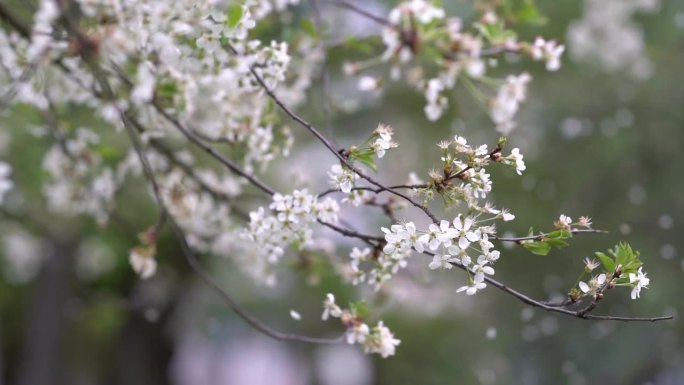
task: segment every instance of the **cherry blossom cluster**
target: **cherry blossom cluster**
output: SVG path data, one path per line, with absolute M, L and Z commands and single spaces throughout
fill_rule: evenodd
M 454 89 L 460 79 L 478 100 L 488 105 L 492 119 L 502 133 L 507 134 L 514 126 L 513 119 L 520 103 L 525 99 L 525 87 L 531 77 L 525 73 L 501 80 L 490 78 L 486 75 L 488 67 L 497 67 L 498 61 L 497 56 L 503 53 L 525 55 L 536 61 L 544 61 L 549 72 L 560 69 L 560 58 L 566 47 L 538 36 L 532 43 L 518 40 L 514 31 L 508 29 L 508 24 L 491 10 L 484 11 L 480 19 L 467 29 L 462 19 L 455 17 L 447 18 L 444 10 L 424 0 L 410 0 L 402 3 L 390 11 L 386 24 L 381 31 L 385 49 L 379 61 L 391 63 L 391 79 L 398 80 L 403 78 L 418 89 L 423 91 L 426 99 L 425 114 L 429 121 L 438 120 L 448 108 L 449 102 L 447 91 Z M 377 91 L 383 82 L 365 75 L 359 82 L 360 90 Z M 373 60 L 349 64 L 344 67 L 347 73 L 356 73 L 377 62 Z M 480 87 L 488 88 L 493 85 L 499 90 L 490 98 Z M 432 67 L 423 68 L 415 57 L 427 58 Z
M 608 280 L 606 273 L 600 273 L 602 274 L 592 276 L 587 282 L 579 281 L 578 286 L 583 295 L 596 297 L 600 295 L 605 288 L 617 285 L 617 279 L 614 277 Z M 632 288 L 630 296 L 634 300 L 640 297 L 641 290 L 648 287 L 650 283 L 650 279 L 646 275 L 646 273 L 642 271 L 642 267 L 639 267 L 635 273 L 628 273 L 628 282 L 621 284 Z M 590 266 L 596 262 L 594 260 L 589 260 L 586 266 Z
M 465 203 L 469 210 L 490 214 L 497 214 L 502 219 L 508 212 L 495 209 L 489 202 L 485 201 L 492 188 L 492 182 L 489 174 L 486 170 L 487 166 L 494 162 L 514 167 L 519 176 L 526 168 L 523 157 L 518 148 L 514 148 L 506 157 L 501 153 L 506 140 L 501 140 L 493 150 L 486 145 L 474 147 L 467 143 L 466 139 L 457 135 L 453 140 L 440 142 L 438 146 L 442 151 L 442 171 L 433 170 L 429 173 L 431 179 L 426 188 L 420 191 L 427 198 L 432 198 L 437 194 L 441 195 L 449 206 Z
M 432 254 L 433 258 L 429 265 L 429 269 L 451 269 L 454 265 L 463 266 L 468 273 L 468 284 L 457 291 L 466 291 L 470 296 L 486 286 L 484 279 L 485 275 L 494 275 L 494 270 L 492 266 L 500 257 L 500 253 L 490 240 L 495 234 L 495 226 L 488 224 L 497 217 L 481 218 L 479 214 L 475 216 L 458 215 L 452 222 L 443 220 L 438 224 L 430 224 L 427 230 L 419 231 L 413 222 L 392 225 L 389 229 L 383 228 L 386 243 L 373 265 L 367 279 L 377 290 L 399 270 L 407 265 L 407 259 L 415 252 Z M 367 275 L 359 269 L 359 263 L 368 260 L 369 250 L 361 251 L 355 248 L 351 254 L 355 283 L 365 282 Z M 508 220 L 513 216 L 507 216 Z
M 434 256 L 429 265 L 430 269 L 450 269 L 455 265 L 463 267 L 468 273 L 469 280 L 467 285 L 459 289 L 471 295 L 486 286 L 484 276 L 494 274 L 493 264 L 499 259 L 500 255 L 490 240 L 496 235 L 496 229 L 491 221 L 498 220 L 509 221 L 516 218 L 506 210 L 495 209 L 489 202 L 481 203 L 491 190 L 491 180 L 484 168 L 493 161 L 513 166 L 519 174 L 525 169 L 523 158 L 518 149 L 514 149 L 509 156 L 501 156 L 502 141 L 493 152 L 485 145 L 471 147 L 463 137 L 458 136 L 452 141 L 446 141 L 439 144 L 442 151 L 443 172 L 431 172 L 432 181 L 422 192 L 427 195 L 438 194 L 451 197 L 446 201 L 452 204 L 466 203 L 468 215 L 460 214 L 451 221 L 443 220 L 438 223 L 430 224 L 426 230 L 418 230 L 412 221 L 381 228 L 385 241 L 382 252 L 372 252 L 370 248 L 360 249 L 354 247 L 350 255 L 351 260 L 352 280 L 354 284 L 369 282 L 377 290 L 388 280 L 402 268 L 406 267 L 408 258 L 415 252 L 422 253 L 427 252 Z M 371 265 L 368 272 L 362 267 L 362 263 Z
M 394 334 L 384 325 L 383 321 L 379 321 L 373 328 L 362 321 L 364 315 L 360 305 L 354 306 L 350 309 L 341 309 L 335 302 L 334 294 L 328 293 L 324 301 L 323 306 L 322 320 L 326 320 L 332 317 L 339 318 L 341 322 L 346 328 L 345 336 L 348 344 L 358 344 L 362 346 L 365 353 L 374 353 L 379 354 L 384 358 L 394 355 L 396 348 L 401 342 L 399 339 L 394 338 Z
M 41 111 L 52 110 L 59 114 L 59 107 L 71 103 L 89 108 L 118 132 L 123 130 L 122 114 L 134 115 L 144 140 L 180 140 L 175 124 L 160 116 L 159 110 L 173 111 L 178 121 L 204 140 L 225 143 L 242 148 L 242 164 L 249 173 L 256 167 L 261 170 L 279 154 L 287 154 L 292 144 L 292 135 L 286 126 L 273 124 L 277 121 L 268 110 L 268 98 L 258 91 L 262 88 L 249 72 L 252 65 L 269 87 L 276 88 L 279 96 L 294 106 L 301 103 L 322 58 L 320 47 L 304 33 L 293 48 L 299 55 L 293 58 L 288 43 L 274 41 L 268 44 L 248 39 L 248 33 L 258 21 L 296 1 L 276 2 L 254 0 L 228 6 L 211 1 L 183 1 L 170 8 L 166 2 L 153 0 L 109 1 L 78 1 L 83 16 L 78 19 L 62 15 L 59 3 L 53 0 L 42 0 L 39 4 L 29 38 L 0 30 L 2 65 L 0 91 L 16 94 L 11 102 L 31 104 Z M 113 208 L 113 194 L 125 173 L 118 171 L 138 160 L 122 157 L 119 166 L 107 167 L 96 150 L 84 153 L 86 147 L 104 147 L 94 142 L 112 135 L 104 134 L 81 135 L 85 129 L 66 130 L 61 134 L 67 147 L 76 147 L 71 155 L 57 148 L 51 149 L 44 163 L 55 183 L 44 188 L 51 207 L 61 212 L 93 214 L 101 222 L 106 221 L 108 212 Z M 89 57 L 97 57 L 100 68 L 96 77 L 89 63 Z M 295 77 L 286 73 L 293 63 L 299 70 Z M 59 39 L 65 32 L 75 37 L 70 41 Z M 122 148 L 108 148 L 110 152 L 123 152 Z M 86 176 L 91 186 L 81 187 Z M 24 76 L 34 72 L 41 76 Z M 102 90 L 106 82 L 107 96 Z
M 144 175 L 139 157 L 121 137 L 127 124 L 135 128 L 145 147 L 143 151 L 161 188 L 161 197 L 166 208 L 186 233 L 187 240 L 196 250 L 224 255 L 244 255 L 229 252 L 244 246 L 227 201 L 240 195 L 243 181 L 204 165 L 194 154 L 177 126 L 185 127 L 190 135 L 208 143 L 231 146 L 239 164 L 247 172 L 263 171 L 275 157 L 288 155 L 294 140 L 291 131 L 269 107 L 269 100 L 252 74 L 251 69 L 283 100 L 293 106 L 301 105 L 323 58 L 321 45 L 303 31 L 290 43 L 279 41 L 263 42 L 248 36 L 257 23 L 276 11 L 281 11 L 298 1 L 251 0 L 228 4 L 210 0 L 176 2 L 173 7 L 160 0 L 101 1 L 79 0 L 80 13 L 64 12 L 61 3 L 53 0 L 41 0 L 28 36 L 0 29 L 0 95 L 11 95 L 10 103 L 32 105 L 45 117 L 45 125 L 32 131 L 55 142 L 42 160 L 49 179 L 43 188 L 50 210 L 65 214 L 89 214 L 104 224 L 115 208 L 117 193 L 130 179 Z M 87 109 L 113 129 L 97 131 L 84 127 L 58 126 L 61 120 L 67 120 L 70 106 Z M 154 270 L 135 268 L 146 277 Z M 297 66 L 296 74 L 288 69 Z
M 271 211 L 270 216 L 262 207 L 249 213 L 250 220 L 249 225 L 243 236 L 260 249 L 270 263 L 276 263 L 285 252 L 285 247 L 291 244 L 296 244 L 301 249 L 312 245 L 312 230 L 310 225 L 319 220 L 325 222 L 336 222 L 339 209 L 338 202 L 330 198 L 326 198 L 321 201 L 305 189 L 303 190 L 294 190 L 292 195 L 282 195 L 278 192 L 273 196 L 273 200 L 269 207 Z
M 643 270 L 643 264 L 640 259 L 639 252 L 633 251 L 629 245 L 621 243 L 607 253 L 599 252 L 595 253 L 598 259 L 586 257 L 584 259 L 584 268 L 577 281 L 577 288 L 573 288 L 568 295 L 575 301 L 583 297 L 592 297 L 596 300 L 603 298 L 604 292 L 617 286 L 623 286 L 632 288 L 630 296 L 633 300 L 639 298 L 642 289 L 647 288 L 650 284 L 650 279 Z M 561 233 L 560 239 L 566 239 L 579 229 L 591 229 L 592 223 L 590 218 L 583 216 L 575 223 L 570 216 L 561 214 L 554 224 L 555 228 Z M 583 276 L 591 274 L 588 280 L 582 282 Z M 604 272 L 597 274 L 593 273 L 601 267 Z M 535 242 L 533 239 L 525 242 Z

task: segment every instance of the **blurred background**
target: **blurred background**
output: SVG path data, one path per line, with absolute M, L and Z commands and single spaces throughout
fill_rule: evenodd
M 139 280 L 128 264 L 128 250 L 136 244 L 136 234 L 154 223 L 156 210 L 139 185 L 127 188 L 118 201 L 117 214 L 105 228 L 90 219 L 56 216 L 46 210 L 41 191 L 44 174 L 39 166 L 49 144 L 27 133 L 40 120 L 19 106 L 0 118 L 0 157 L 14 165 L 13 177 L 21 193 L 7 198 L 29 202 L 20 217 L 5 212 L 0 219 L 0 383 L 23 385 L 54 384 L 166 384 L 183 385 L 238 384 L 318 384 L 351 385 L 376 384 L 684 384 L 684 328 L 681 323 L 683 283 L 684 157 L 680 148 L 684 140 L 684 2 L 677 0 L 537 0 L 537 4 L 548 23 L 521 28 L 520 35 L 528 41 L 539 35 L 562 42 L 567 47 L 560 72 L 547 73 L 541 64 L 523 60 L 499 66 L 503 72 L 530 72 L 534 78 L 508 145 L 521 148 L 528 168 L 521 178 L 509 169 L 493 167 L 494 202 L 515 212 L 517 219 L 499 228 L 500 233 L 525 234 L 529 228 L 548 229 L 560 214 L 593 217 L 594 226 L 610 233 L 575 237 L 568 248 L 540 257 L 519 248 L 502 249 L 496 279 L 539 300 L 557 297 L 573 286 L 585 258 L 625 240 L 640 252 L 652 285 L 634 302 L 626 289 L 610 292 L 594 313 L 630 316 L 675 315 L 675 320 L 653 324 L 584 321 L 531 308 L 491 287 L 472 297 L 454 293 L 467 279 L 460 270 L 428 272 L 427 263 L 418 257 L 379 294 L 350 286 L 336 278 L 329 264 L 310 270 L 295 255 L 286 259 L 276 288 L 262 287 L 236 270 L 227 256 L 207 256 L 204 261 L 216 279 L 250 311 L 275 329 L 319 336 L 336 336 L 341 332 L 338 322 L 320 322 L 321 302 L 327 292 L 335 292 L 341 305 L 364 297 L 372 306 L 371 320 L 382 319 L 402 342 L 393 358 L 364 355 L 356 346 L 283 343 L 259 334 L 234 315 L 188 268 L 170 231 L 165 232 L 159 245 L 159 272 L 149 280 Z M 400 148 L 390 151 L 379 163 L 383 181 L 403 182 L 411 170 L 426 180 L 426 171 L 440 164 L 435 143 L 459 134 L 476 144 L 495 144 L 498 136 L 485 111 L 460 87 L 450 96 L 450 110 L 435 124 L 425 120 L 423 95 L 398 83 L 387 82 L 379 94 L 358 92 L 358 77 L 341 75 L 343 62 L 369 55 L 349 52 L 341 42 L 351 35 L 364 36 L 379 33 L 377 24 L 319 1 L 320 9 L 329 29 L 332 104 L 349 112 L 334 115 L 331 134 L 341 148 L 361 142 L 380 121 L 393 126 Z M 298 141 L 289 160 L 275 162 L 267 179 L 281 191 L 292 190 L 292 181 L 318 192 L 327 188 L 327 172 L 334 159 L 310 137 L 293 126 Z M 373 210 L 346 210 L 343 218 L 361 229 L 374 232 L 389 222 Z M 319 126 L 324 125 L 320 82 L 312 90 L 302 114 Z M 355 243 L 326 234 L 331 261 L 343 261 Z M 473 18 L 473 4 L 468 0 L 445 3 L 447 14 Z M 384 16 L 397 2 L 364 1 L 357 5 Z M 406 209 L 399 216 L 422 224 L 415 212 Z M 388 78 L 386 67 L 365 74 Z M 308 2 L 291 11 L 307 15 Z M 299 322 L 288 316 L 291 308 L 302 314 Z

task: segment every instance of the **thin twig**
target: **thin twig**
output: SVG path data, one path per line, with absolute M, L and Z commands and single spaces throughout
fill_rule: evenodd
M 339 7 L 348 9 L 356 13 L 380 24 L 384 26 L 389 27 L 396 28 L 396 26 L 388 20 L 382 17 L 373 14 L 345 0 L 337 0 L 332 3 Z
M 403 184 L 401 185 L 396 185 L 387 187 L 390 189 L 417 189 L 426 188 L 428 184 L 423 184 L 409 185 Z M 387 190 L 383 188 L 378 188 L 363 186 L 358 186 L 351 189 L 353 191 L 369 191 L 378 194 L 382 192 Z M 321 197 L 328 195 L 332 193 L 341 193 L 340 188 L 332 188 L 317 194 Z
M 522 243 L 526 241 L 540 241 L 549 237 L 549 233 L 540 233 L 536 235 L 525 236 L 519 237 L 494 237 L 493 239 L 498 241 L 505 242 L 509 242 Z M 574 228 L 570 230 L 570 233 L 575 234 L 585 234 L 589 233 L 604 234 L 608 233 L 608 231 L 597 229 L 582 229 Z

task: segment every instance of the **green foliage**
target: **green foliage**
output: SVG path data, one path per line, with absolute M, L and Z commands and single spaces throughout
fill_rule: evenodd
M 517 37 L 514 31 L 506 29 L 504 23 L 493 23 L 491 24 L 478 24 L 477 26 L 481 34 L 488 40 L 493 44 L 497 44 L 502 43 L 512 38 Z
M 357 317 L 362 319 L 367 317 L 370 313 L 370 311 L 368 305 L 365 301 L 360 301 L 356 302 L 352 302 L 348 305 L 351 311 L 353 316 Z
M 522 244 L 524 247 L 534 254 L 543 256 L 547 255 L 553 247 L 560 249 L 569 246 L 568 242 L 565 240 L 572 238 L 572 232 L 564 229 L 560 229 L 549 233 L 540 235 L 537 240 L 528 241 Z M 533 236 L 534 232 L 532 228 L 529 229 L 528 236 Z
M 502 7 L 507 19 L 515 23 L 537 26 L 541 26 L 546 24 L 548 20 L 544 15 L 542 15 L 534 0 L 510 0 L 503 2 Z
M 300 26 L 303 31 L 312 37 L 317 38 L 319 34 L 315 26 L 311 20 L 309 19 L 302 19 L 300 23 Z
M 376 152 L 370 148 L 367 149 L 355 149 L 350 152 L 349 159 L 351 161 L 357 160 L 372 170 L 377 172 L 377 168 L 374 157 Z
M 595 254 L 599 259 L 607 272 L 614 272 L 620 265 L 622 273 L 621 276 L 626 280 L 629 273 L 635 273 L 642 264 L 640 258 L 640 254 L 638 251 L 634 251 L 628 243 L 623 243 L 621 242 L 612 249 L 609 249 L 607 254 L 600 252 L 596 252 Z
M 371 43 L 370 39 L 360 39 L 352 36 L 345 39 L 343 44 L 345 48 L 354 51 L 365 54 L 371 54 L 374 50 L 373 44 Z
M 227 11 L 227 23 L 230 28 L 236 27 L 242 17 L 243 13 L 243 9 L 241 4 L 237 3 L 229 7 Z

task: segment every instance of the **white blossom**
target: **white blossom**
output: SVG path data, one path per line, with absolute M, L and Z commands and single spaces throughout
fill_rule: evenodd
M 399 339 L 394 338 L 394 334 L 385 326 L 382 321 L 379 321 L 377 325 L 373 328 L 371 333 L 365 339 L 363 343 L 365 352 L 368 353 L 378 353 L 384 358 L 394 355 L 396 348 L 401 342 Z
M 355 172 L 349 169 L 338 164 L 334 164 L 328 174 L 331 180 L 331 184 L 336 188 L 345 193 L 350 193 L 358 176 Z
M 540 37 L 537 37 L 531 49 L 532 58 L 536 60 L 544 60 L 546 63 L 546 67 L 548 71 L 557 71 L 560 67 L 560 58 L 565 49 L 564 45 L 560 45 L 553 41 L 547 41 Z
M 354 343 L 363 344 L 366 340 L 370 333 L 370 329 L 367 324 L 361 323 L 348 328 L 346 332 L 346 340 L 348 344 L 356 344 Z
M 590 272 L 600 266 L 600 263 L 594 259 L 587 257 L 585 257 L 583 261 L 584 261 L 585 267 L 585 271 Z
M 606 282 L 606 274 L 601 274 L 598 276 L 593 277 L 586 283 L 582 281 L 577 284 L 582 292 L 589 295 L 593 295 L 597 293 Z
M 12 171 L 11 167 L 8 163 L 0 161 L 0 204 L 2 204 L 5 195 L 14 185 L 13 181 L 9 178 Z
M 642 271 L 642 267 L 639 267 L 637 274 L 629 273 L 630 284 L 633 284 L 634 286 L 631 292 L 631 299 L 635 299 L 640 297 L 640 292 L 642 288 L 647 288 L 650 283 L 650 279 L 646 277 L 646 273 Z
M 149 247 L 136 247 L 129 252 L 129 262 L 136 273 L 143 279 L 149 278 L 155 274 L 157 269 L 157 262 L 154 257 L 153 250 Z
M 297 310 L 290 309 L 289 314 L 291 318 L 297 321 L 299 321 L 301 320 L 301 316 L 299 312 L 295 311 Z
M 380 85 L 379 81 L 375 78 L 368 76 L 364 76 L 359 79 L 358 85 L 358 89 L 361 91 L 375 91 L 379 89 Z
M 447 254 L 435 254 L 432 261 L 429 265 L 429 268 L 433 270 L 442 268 L 448 270 L 453 267 L 451 263 L 449 263 L 454 261 L 454 259 L 451 255 Z
M 481 290 L 485 288 L 486 288 L 486 284 L 484 282 L 480 281 L 472 281 L 469 285 L 463 286 L 457 289 L 456 292 L 461 292 L 465 291 L 467 295 L 473 295 L 477 293 L 477 291 Z
M 324 302 L 323 306 L 324 310 L 321 317 L 323 321 L 327 320 L 330 316 L 338 318 L 342 315 L 342 311 L 340 307 L 335 303 L 335 299 L 334 294 L 328 293 Z

